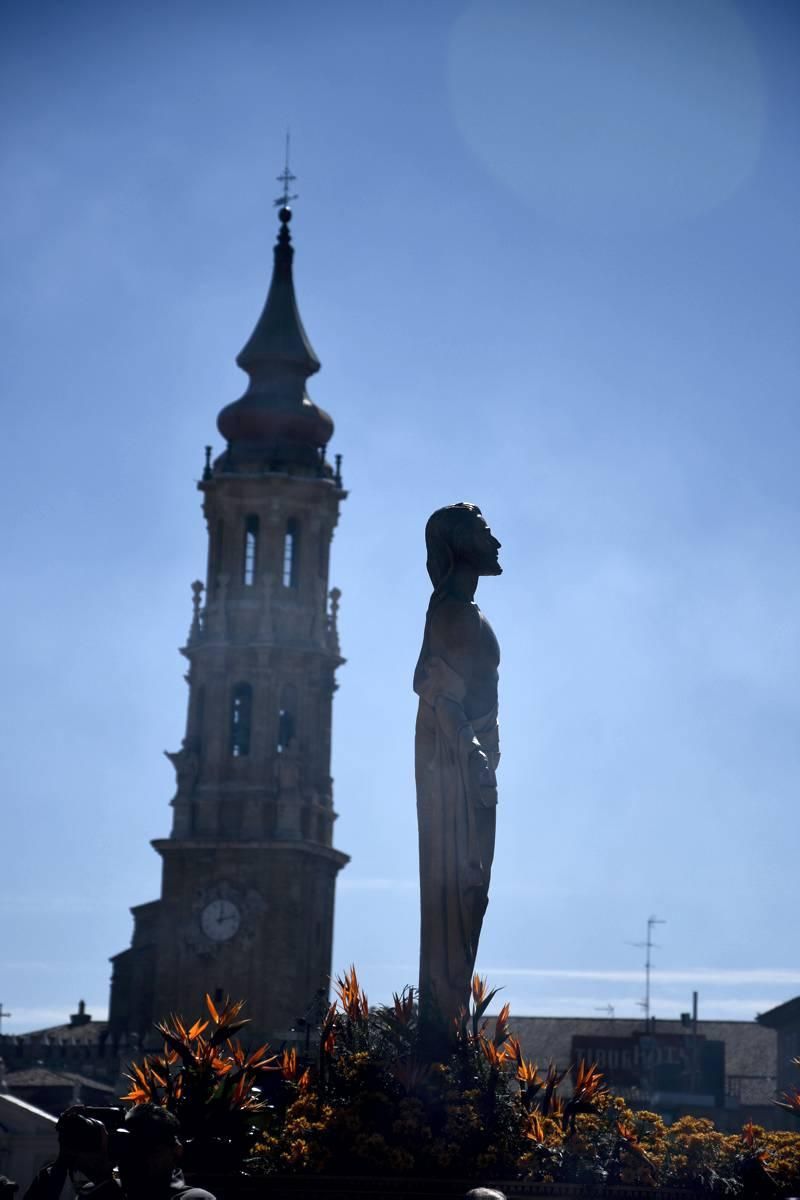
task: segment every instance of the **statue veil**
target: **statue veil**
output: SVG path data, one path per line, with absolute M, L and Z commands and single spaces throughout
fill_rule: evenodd
M 428 604 L 422 645 L 414 677 L 416 682 L 429 654 L 429 631 L 431 614 L 447 593 L 447 586 L 457 558 L 457 551 L 461 533 L 468 526 L 468 521 L 482 514 L 478 506 L 468 502 L 460 502 L 437 510 L 429 517 L 425 530 L 425 537 L 427 556 L 426 567 L 433 586 L 433 591 Z

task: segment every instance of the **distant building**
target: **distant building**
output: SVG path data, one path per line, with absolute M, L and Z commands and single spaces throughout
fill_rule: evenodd
M 793 1063 L 792 1059 L 800 1059 L 800 996 L 759 1015 L 757 1019 L 761 1025 L 776 1032 L 778 1061 L 777 1086 L 779 1093 L 800 1087 L 800 1070 Z
M 43 1066 L 32 1066 L 5 1074 L 5 1083 L 9 1092 L 30 1104 L 56 1117 L 71 1104 L 79 1103 L 91 1106 L 104 1106 L 117 1103 L 119 1092 L 117 1088 L 99 1079 L 73 1072 L 53 1070 Z
M 118 1088 L 109 1085 L 117 1083 L 127 1062 L 127 1054 L 138 1047 L 125 1041 L 114 1049 L 109 1042 L 107 1021 L 94 1021 L 82 1001 L 67 1023 L 21 1034 L 8 1034 L 0 1037 L 0 1088 L 48 1112 L 60 1112 L 69 1102 L 78 1101 L 91 1104 L 108 1104 L 110 1095 L 119 1095 Z
M 709 1116 L 720 1128 L 736 1130 L 749 1118 L 769 1128 L 791 1127 L 789 1118 L 773 1104 L 780 1086 L 779 1036 L 764 1023 L 741 1021 L 698 1021 L 694 1030 L 690 1021 L 658 1020 L 645 1029 L 642 1020 L 621 1018 L 517 1017 L 513 1021 L 514 1034 L 519 1037 L 525 1056 L 544 1068 L 551 1062 L 563 1069 L 581 1059 L 597 1063 L 612 1090 L 636 1106 L 654 1109 L 670 1120 L 686 1114 Z
M 46 1163 L 54 1160 L 58 1152 L 55 1117 L 9 1092 L 0 1090 L 0 1173 L 18 1184 L 20 1189 L 16 1196 L 22 1196 L 38 1170 Z
M 800 997 L 765 1013 L 755 1021 L 698 1021 L 696 1029 L 681 1020 L 657 1020 L 646 1031 L 641 1019 L 586 1017 L 514 1017 L 512 1024 L 525 1056 L 545 1071 L 551 1062 L 563 1070 L 581 1059 L 597 1063 L 612 1091 L 628 1100 L 632 1106 L 658 1111 L 668 1122 L 688 1113 L 711 1118 L 721 1130 L 738 1131 L 748 1119 L 771 1129 L 797 1129 L 797 1121 L 773 1103 L 781 1092 L 800 1085 L 800 1073 L 790 1060 L 797 1055 Z M 113 1104 L 127 1087 L 123 1076 L 131 1059 L 140 1058 L 142 1048 L 137 1036 L 112 1039 L 107 1022 L 94 1021 L 81 1004 L 69 1023 L 28 1033 L 0 1037 L 0 1093 L 38 1110 L 53 1114 L 74 1100 L 92 1104 Z

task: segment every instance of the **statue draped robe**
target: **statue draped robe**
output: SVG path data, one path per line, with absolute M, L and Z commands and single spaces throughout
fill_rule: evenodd
M 437 1030 L 442 1039 L 452 1036 L 454 1019 L 468 1002 L 482 921 L 487 905 L 495 836 L 497 787 L 477 787 L 469 767 L 476 737 L 488 759 L 493 780 L 499 757 L 497 706 L 475 718 L 467 715 L 463 708 L 468 686 L 465 681 L 441 656 L 425 657 L 425 646 L 413 683 L 419 699 L 415 746 L 421 896 L 420 1009 L 422 1027 Z

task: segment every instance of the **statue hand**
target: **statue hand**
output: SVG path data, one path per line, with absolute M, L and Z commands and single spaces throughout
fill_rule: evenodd
M 473 739 L 473 748 L 470 754 L 468 765 L 471 798 L 478 807 L 490 807 L 497 804 L 497 788 L 495 772 L 485 752 L 481 749 L 477 739 Z

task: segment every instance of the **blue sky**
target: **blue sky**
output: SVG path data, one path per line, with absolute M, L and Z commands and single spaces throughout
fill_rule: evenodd
M 244 386 L 233 359 L 251 331 L 268 285 L 284 131 L 291 125 L 299 199 L 295 206 L 296 281 L 304 322 L 323 365 L 311 395 L 333 415 L 349 496 L 335 540 L 331 582 L 341 588 L 344 666 L 335 703 L 336 843 L 353 856 L 338 885 L 334 969 L 356 962 L 375 1001 L 416 978 L 417 918 L 412 676 L 428 596 L 422 529 L 432 509 L 462 498 L 480 503 L 503 544 L 504 576 L 483 581 L 478 597 L 501 639 L 501 781 L 497 858 L 478 963 L 518 1013 L 633 1015 L 643 991 L 641 940 L 648 915 L 659 915 L 652 1011 L 674 1016 L 700 991 L 700 1016 L 747 1018 L 800 992 L 797 934 L 800 589 L 797 280 L 800 273 L 800 14 L 791 0 L 553 0 L 247 3 L 49 3 L 4 5 L 0 59 L 0 286 L 4 547 L 3 789 L 0 994 L 18 1030 L 61 1020 L 81 996 L 103 1016 L 111 956 L 130 942 L 129 907 L 159 894 L 159 861 L 148 840 L 168 832 L 173 773 L 161 752 L 180 744 L 187 700 L 178 650 L 190 622 L 190 582 L 204 573 L 205 537 L 196 484 L 217 414 Z

